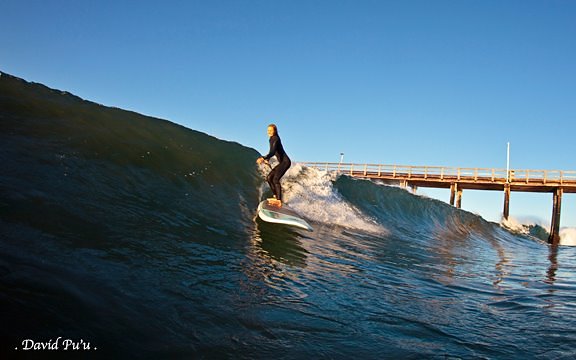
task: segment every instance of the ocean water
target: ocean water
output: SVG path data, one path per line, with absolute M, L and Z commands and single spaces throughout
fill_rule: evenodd
M 294 165 L 283 179 L 288 203 L 310 221 L 314 232 L 265 223 L 255 217 L 256 204 L 270 192 L 262 179 L 266 172 L 254 163 L 258 153 L 237 143 L 227 142 L 165 121 L 95 104 L 64 93 L 3 74 L 0 78 L 0 162 L 0 297 L 2 358 L 25 358 L 74 353 L 85 358 L 171 358 L 298 359 L 302 358 L 431 359 L 568 359 L 576 357 L 576 247 L 546 245 L 544 228 L 503 226 L 444 203 L 381 184 Z M 66 340 L 79 344 L 79 350 L 63 349 Z M 58 349 L 25 350 L 50 344 Z

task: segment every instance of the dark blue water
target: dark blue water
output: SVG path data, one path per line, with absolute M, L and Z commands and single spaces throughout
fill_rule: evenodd
M 412 195 L 401 189 L 327 173 L 294 165 L 284 180 L 287 201 L 311 222 L 314 232 L 264 223 L 254 217 L 257 204 L 268 190 L 255 163 L 256 151 L 163 121 L 104 107 L 3 74 L 0 78 L 0 163 L 0 297 L 2 358 L 60 355 L 73 351 L 86 358 L 408 358 L 567 359 L 576 357 L 576 250 L 571 247 L 552 248 L 536 237 L 512 233 L 496 224 L 438 201 Z M 58 350 L 24 350 L 23 340 L 45 343 L 60 337 Z M 90 342 L 90 350 L 63 350 L 63 339 Z

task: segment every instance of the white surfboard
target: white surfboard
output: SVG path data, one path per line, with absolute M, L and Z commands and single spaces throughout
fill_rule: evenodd
M 257 212 L 259 217 L 264 221 L 272 223 L 277 223 L 289 225 L 299 227 L 307 230 L 312 232 L 313 229 L 306 221 L 299 217 L 297 213 L 286 205 L 282 205 L 282 207 L 278 207 L 270 205 L 266 199 L 259 204 Z

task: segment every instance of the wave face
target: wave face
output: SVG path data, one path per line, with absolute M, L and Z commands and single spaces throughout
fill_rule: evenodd
M 0 183 L 0 293 L 2 358 L 31 354 L 31 350 L 16 350 L 28 338 L 41 343 L 58 338 L 89 341 L 93 349 L 83 355 L 150 358 L 511 358 L 574 358 L 576 311 L 576 249 L 569 247 L 551 248 L 532 234 L 515 233 L 436 200 L 416 196 L 402 189 L 294 165 L 283 179 L 287 202 L 311 222 L 314 232 L 261 222 L 253 216 L 259 200 L 270 193 L 262 178 L 265 173 L 255 165 L 257 151 L 161 120 L 94 104 L 70 95 L 3 74 L 0 78 L 0 137 L 2 141 Z

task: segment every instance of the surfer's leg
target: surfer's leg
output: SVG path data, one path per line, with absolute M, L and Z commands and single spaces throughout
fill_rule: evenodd
M 277 200 L 282 200 L 282 191 L 280 183 L 280 178 L 281 176 L 278 171 L 277 172 L 276 170 L 271 179 L 271 187 L 274 194 Z M 274 170 L 278 169 L 278 165 Z
M 275 198 L 278 199 L 279 199 L 276 188 L 275 179 L 278 167 L 273 168 L 267 177 L 267 181 L 271 190 L 272 191 Z
M 282 189 L 281 185 L 280 180 L 282 177 L 287 171 L 290 168 L 291 164 L 290 160 L 286 161 L 284 161 L 274 168 L 274 175 L 272 180 L 275 188 L 275 192 L 276 198 L 280 201 L 280 205 L 282 200 Z

